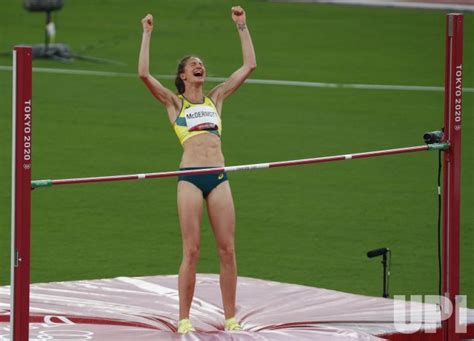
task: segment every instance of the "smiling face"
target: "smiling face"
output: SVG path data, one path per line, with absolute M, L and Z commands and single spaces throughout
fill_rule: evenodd
M 206 70 L 202 60 L 197 57 L 190 57 L 186 62 L 186 64 L 184 68 L 184 72 L 180 73 L 180 78 L 187 83 L 203 83 L 205 79 L 206 75 Z

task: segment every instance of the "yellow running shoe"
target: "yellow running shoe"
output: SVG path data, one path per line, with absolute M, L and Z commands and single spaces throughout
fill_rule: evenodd
M 183 319 L 178 322 L 178 333 L 185 334 L 191 331 L 195 331 L 194 327 L 192 325 L 191 321 L 188 319 Z
M 238 331 L 242 330 L 242 328 L 235 318 L 236 317 L 233 317 L 228 319 L 224 321 L 225 330 L 228 331 Z

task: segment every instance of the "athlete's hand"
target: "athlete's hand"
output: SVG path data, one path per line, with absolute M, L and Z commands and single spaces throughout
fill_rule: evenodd
M 153 29 L 153 17 L 151 14 L 147 14 L 141 21 L 142 22 L 143 30 L 146 33 L 151 33 Z
M 235 6 L 231 8 L 232 16 L 232 20 L 238 25 L 245 25 L 246 23 L 246 14 L 243 8 L 239 6 Z

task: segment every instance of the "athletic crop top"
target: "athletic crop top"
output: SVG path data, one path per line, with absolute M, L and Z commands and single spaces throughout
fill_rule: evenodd
M 203 103 L 193 103 L 187 100 L 182 94 L 178 96 L 182 101 L 182 107 L 173 125 L 176 134 L 182 145 L 187 139 L 197 135 L 209 133 L 214 134 L 221 137 L 222 127 L 221 119 L 213 102 L 209 97 L 205 96 Z

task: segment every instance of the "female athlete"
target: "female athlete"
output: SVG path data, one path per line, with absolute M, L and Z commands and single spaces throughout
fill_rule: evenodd
M 230 10 L 240 38 L 244 64 L 225 81 L 204 94 L 203 87 L 207 72 L 202 60 L 195 56 L 188 56 L 179 61 L 175 82 L 177 94 L 165 87 L 149 73 L 149 47 L 154 24 L 153 16 L 149 14 L 142 19 L 143 33 L 139 57 L 138 73 L 140 77 L 154 97 L 165 106 L 170 121 L 183 147 L 183 152 L 180 169 L 194 169 L 225 166 L 221 145 L 222 123 L 222 109 L 224 100 L 238 89 L 256 67 L 256 58 L 250 34 L 246 24 L 246 12 L 239 5 Z M 189 318 L 196 280 L 196 270 L 200 249 L 200 228 L 203 206 L 206 200 L 207 211 L 216 241 L 220 262 L 220 285 L 223 303 L 226 330 L 240 330 L 241 327 L 235 318 L 235 310 L 237 273 L 234 238 L 235 230 L 235 214 L 233 200 L 226 172 L 214 174 L 179 176 L 177 188 L 177 202 L 183 249 L 183 256 L 178 278 L 179 304 L 179 313 L 178 332 L 185 333 L 195 330 Z

